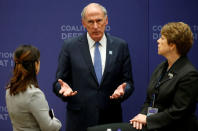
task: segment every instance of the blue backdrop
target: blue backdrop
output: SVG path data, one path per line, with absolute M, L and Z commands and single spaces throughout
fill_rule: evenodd
M 198 55 L 198 19 L 197 15 L 198 9 L 198 1 L 196 0 L 147 0 L 126 0 L 122 1 L 104 0 L 54 0 L 0 0 L 0 80 L 0 129 L 3 131 L 12 131 L 12 126 L 7 111 L 5 103 L 5 86 L 9 80 L 12 72 L 13 63 L 12 54 L 15 48 L 22 44 L 31 44 L 39 48 L 41 52 L 41 69 L 38 76 L 40 88 L 42 89 L 45 94 L 51 108 L 54 108 L 56 117 L 62 121 L 63 125 L 63 130 L 65 130 L 65 117 L 66 103 L 63 102 L 52 93 L 52 84 L 54 80 L 57 67 L 57 58 L 64 40 L 73 37 L 80 35 L 85 31 L 81 23 L 80 13 L 84 6 L 91 2 L 99 2 L 107 8 L 109 21 L 106 31 L 111 34 L 123 38 L 128 42 L 131 55 L 133 74 L 135 85 L 135 90 L 132 96 L 122 104 L 123 108 L 124 121 L 128 122 L 134 115 L 138 113 L 145 98 L 146 90 L 150 76 L 157 64 L 164 60 L 162 57 L 157 55 L 157 47 L 156 40 L 158 39 L 161 27 L 168 22 L 177 21 L 182 21 L 190 25 L 194 35 L 195 41 L 192 50 L 190 51 L 189 58 L 198 70 L 198 62 L 196 58 Z

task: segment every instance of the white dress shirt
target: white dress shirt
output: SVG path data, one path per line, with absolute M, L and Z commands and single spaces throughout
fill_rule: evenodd
M 104 72 L 105 65 L 106 59 L 106 51 L 107 39 L 105 35 L 105 33 L 102 38 L 99 42 L 100 43 L 99 48 L 100 53 L 101 55 L 102 69 L 102 75 Z M 87 36 L 89 48 L 92 60 L 93 66 L 94 64 L 94 58 L 95 44 L 96 42 L 92 39 L 88 33 L 87 32 Z

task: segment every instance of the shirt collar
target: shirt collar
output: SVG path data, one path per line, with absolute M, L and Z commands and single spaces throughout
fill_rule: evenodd
M 87 33 L 87 38 L 89 46 L 89 48 L 95 47 L 94 46 L 95 42 L 90 36 L 88 32 Z M 101 46 L 107 45 L 106 44 L 107 39 L 105 35 L 105 33 L 102 38 L 99 42 Z

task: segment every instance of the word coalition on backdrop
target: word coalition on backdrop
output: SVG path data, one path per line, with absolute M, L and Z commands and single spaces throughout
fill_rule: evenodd
M 86 29 L 82 26 L 84 25 L 61 25 L 60 29 L 61 27 L 61 31 L 66 32 L 72 31 L 79 32 L 86 31 Z M 110 31 L 110 27 L 108 24 L 106 27 L 106 31 Z
M 85 33 L 86 29 L 81 25 L 61 25 L 60 29 L 61 27 L 61 38 L 62 40 L 69 39 L 70 38 L 79 36 L 83 34 L 84 31 Z M 106 27 L 106 32 L 109 32 L 111 28 L 108 24 Z

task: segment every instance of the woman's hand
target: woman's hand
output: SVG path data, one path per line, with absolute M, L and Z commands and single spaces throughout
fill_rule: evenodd
M 134 128 L 139 129 L 137 130 L 141 130 L 144 125 L 146 125 L 146 118 L 147 116 L 143 114 L 139 114 L 137 115 L 132 119 L 130 120 L 130 124 L 132 124 Z

